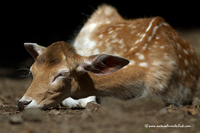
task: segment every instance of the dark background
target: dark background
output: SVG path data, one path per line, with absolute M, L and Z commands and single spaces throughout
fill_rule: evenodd
M 0 51 L 0 68 L 5 68 L 9 67 L 16 68 L 20 66 L 28 58 L 30 58 L 30 56 L 26 51 L 23 46 L 23 42 L 33 42 L 37 43 L 41 45 L 47 46 L 54 42 L 63 40 L 64 41 L 68 41 L 73 39 L 78 32 L 81 27 L 87 19 L 97 7 L 99 5 L 105 3 L 112 5 L 117 8 L 118 12 L 126 19 L 132 19 L 140 17 L 145 17 L 160 16 L 165 18 L 166 20 L 172 27 L 185 30 L 193 28 L 200 28 L 200 22 L 199 13 L 200 13 L 198 0 L 194 3 L 186 1 L 181 1 L 181 3 L 174 1 L 159 1 L 155 2 L 149 1 L 129 1 L 129 2 L 121 0 L 119 1 L 105 1 L 97 0 L 92 2 L 86 1 L 79 2 L 75 0 L 73 1 L 63 1 L 62 3 L 56 2 L 51 2 L 45 3 L 41 1 L 40 3 L 29 2 L 25 3 L 14 2 L 1 2 L 1 11 L 0 13 L 1 17 L 0 22 L 1 20 L 1 36 Z

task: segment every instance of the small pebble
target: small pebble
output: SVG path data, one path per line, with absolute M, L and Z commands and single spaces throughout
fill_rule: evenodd
M 89 102 L 88 104 L 87 102 L 86 109 L 90 111 L 92 111 L 90 112 L 97 111 L 100 107 L 100 105 L 95 102 Z
M 48 113 L 51 115 L 61 115 L 60 111 L 56 110 L 52 110 Z
M 194 108 L 190 108 L 192 109 L 188 109 L 188 114 L 193 115 L 197 115 L 198 114 L 198 110 Z
M 41 109 L 37 108 L 29 108 L 31 109 L 27 109 L 23 112 L 22 117 L 24 120 L 29 121 L 41 121 L 45 119 L 46 117 L 46 115 Z
M 192 103 L 193 106 L 199 106 L 200 104 L 200 99 L 196 98 L 195 98 Z
M 169 113 L 168 112 L 166 108 L 161 108 L 163 109 L 159 110 L 159 113 L 162 115 Z
M 81 115 L 81 119 L 84 120 L 85 120 L 92 117 L 93 116 L 90 110 L 86 109 L 85 110 Z
M 13 124 L 21 124 L 23 121 L 21 117 L 13 115 L 13 116 L 10 117 L 10 123 Z
M 21 133 L 35 133 L 31 130 L 29 129 L 25 129 L 20 132 Z

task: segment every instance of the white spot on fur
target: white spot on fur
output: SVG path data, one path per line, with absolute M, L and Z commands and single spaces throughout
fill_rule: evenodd
M 121 39 L 120 38 L 119 43 L 124 45 L 123 39 Z
M 96 54 L 100 54 L 99 49 L 95 49 L 93 52 L 94 56 Z
M 154 18 L 150 23 L 146 30 L 147 33 L 149 31 L 151 27 L 153 22 L 154 22 L 156 18 Z
M 123 29 L 121 28 L 116 28 L 115 30 L 117 31 Z
M 135 34 L 136 32 L 136 30 L 133 30 L 133 32 L 132 30 L 130 34 Z
M 110 48 L 111 50 L 110 43 L 106 43 L 107 50 L 110 50 Z
M 153 61 L 151 65 L 155 66 L 159 66 L 163 64 L 162 63 L 161 61 Z
M 117 37 L 117 33 L 113 33 L 111 38 L 115 39 Z
M 185 65 L 187 66 L 189 64 L 187 60 L 184 60 Z
M 104 13 L 108 16 L 112 14 L 113 13 L 113 9 L 111 8 L 105 8 L 104 11 Z
M 176 45 L 180 48 L 181 47 L 179 43 L 176 43 Z
M 188 55 L 188 51 L 184 49 L 183 48 L 184 53 Z
M 169 55 L 166 53 L 164 53 L 164 59 L 169 59 Z
M 108 34 L 112 34 L 113 32 L 113 30 L 112 30 L 108 32 Z
M 132 24 L 129 24 L 128 27 L 131 28 L 136 28 L 136 26 Z
M 128 52 L 127 51 L 127 48 L 124 48 L 124 53 Z
M 170 26 L 166 23 L 162 23 L 162 25 L 166 26 Z
M 135 43 L 136 44 L 141 40 L 136 40 Z
M 141 60 L 144 60 L 145 58 L 143 54 L 141 54 L 137 57 Z
M 157 45 L 155 44 L 154 43 L 153 48 L 157 48 Z
M 142 33 L 137 33 L 136 36 L 140 36 L 141 34 Z
M 120 42 L 119 41 L 119 39 L 115 38 L 117 39 L 113 39 L 113 40 L 109 42 L 114 43 Z
M 141 48 L 144 50 L 147 48 L 144 46 Z
M 151 40 L 155 34 L 157 30 L 159 27 L 160 26 L 155 26 L 154 28 L 151 36 L 149 36 L 148 41 L 152 41 Z
M 111 27 L 107 30 L 110 31 L 114 29 Z
M 98 36 L 101 40 L 103 38 L 103 34 L 101 34 Z
M 194 53 L 194 51 L 191 47 L 190 49 L 191 53 Z
M 76 47 L 77 51 L 77 53 L 83 56 L 88 56 L 92 54 L 92 51 L 96 45 L 97 42 L 93 40 L 89 40 L 86 36 L 86 38 L 84 38 L 84 40 L 82 44 L 83 45 L 81 48 L 81 45 L 77 45 Z M 84 50 L 83 48 L 84 45 Z
M 134 50 L 134 48 L 133 46 L 130 50 L 130 51 Z
M 136 40 L 135 44 L 139 43 L 139 42 L 143 41 L 143 40 L 146 35 L 145 33 L 140 35 L 142 37 L 140 39 Z
M 107 42 L 109 41 L 109 38 L 108 38 L 104 41 Z
M 125 25 L 123 24 L 118 24 L 118 26 L 123 27 Z
M 160 37 L 158 36 L 156 36 L 156 40 L 160 39 Z
M 142 62 L 138 64 L 140 65 L 138 66 L 144 67 L 148 67 L 148 64 L 146 62 Z
M 65 59 L 66 61 L 66 56 L 65 55 L 62 56 L 64 61 Z
M 146 43 L 142 48 L 144 51 L 146 49 L 148 44 Z
M 164 46 L 160 46 L 160 49 L 164 49 L 166 47 Z
M 131 60 L 130 61 L 129 65 L 134 65 L 135 63 L 135 61 Z
M 185 75 L 186 77 L 186 72 L 185 71 L 182 72 L 184 77 Z
M 119 47 L 121 49 L 123 49 L 125 45 L 122 43 L 121 44 Z

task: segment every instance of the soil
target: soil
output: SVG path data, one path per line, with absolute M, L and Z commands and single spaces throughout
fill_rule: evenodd
M 27 80 L 5 76 L 0 76 L 0 133 L 8 133 L 12 132 L 19 133 L 80 133 L 102 133 L 100 132 L 109 133 L 131 133 L 135 132 L 148 133 L 182 133 L 195 132 L 200 133 L 200 96 L 200 89 L 198 86 L 198 90 L 194 98 L 192 105 L 185 105 L 181 107 L 176 107 L 172 105 L 166 107 L 160 99 L 154 96 L 152 96 L 124 101 L 112 98 L 103 98 L 101 105 L 93 103 L 89 103 L 85 109 L 71 109 L 60 106 L 46 110 L 34 109 L 30 109 L 23 111 L 17 111 L 16 103 L 23 95 L 30 84 L 31 80 Z M 195 30 L 179 31 L 181 35 L 193 45 L 200 56 L 200 30 L 195 29 Z M 8 68 L 6 69 L 0 69 L 0 73 L 5 73 L 11 70 Z

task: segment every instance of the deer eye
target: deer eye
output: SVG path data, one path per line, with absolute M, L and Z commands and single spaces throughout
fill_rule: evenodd
M 70 74 L 70 72 L 68 71 L 60 71 L 62 72 L 58 72 L 58 73 L 54 78 L 52 82 L 54 82 L 59 79 L 67 78 Z

